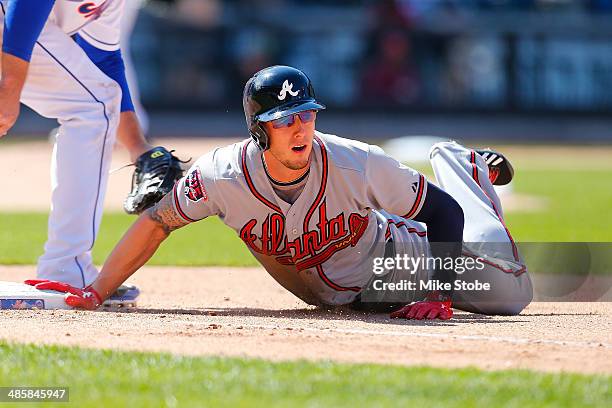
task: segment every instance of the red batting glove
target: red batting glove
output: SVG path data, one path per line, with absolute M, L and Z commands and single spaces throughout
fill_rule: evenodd
M 40 283 L 49 282 L 49 280 L 45 279 L 32 279 L 24 281 L 24 283 L 31 286 L 35 286 Z
M 102 303 L 102 297 L 92 288 L 90 286 L 83 289 L 76 288 L 66 283 L 56 281 L 42 280 L 27 280 L 23 283 L 33 286 L 37 289 L 42 290 L 51 290 L 66 293 L 65 299 L 65 303 L 72 307 L 87 310 L 96 310 Z
M 390 318 L 401 318 L 422 320 L 423 319 L 436 319 L 447 320 L 452 317 L 453 313 L 451 305 L 451 301 L 448 297 L 443 295 L 438 292 L 430 292 L 424 301 L 413 302 L 390 314 Z

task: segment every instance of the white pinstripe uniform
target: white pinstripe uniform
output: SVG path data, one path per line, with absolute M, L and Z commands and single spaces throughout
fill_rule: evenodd
M 99 227 L 111 156 L 120 114 L 121 90 L 118 84 L 100 71 L 70 36 L 77 33 L 97 48 L 108 51 L 119 50 L 120 21 L 124 0 L 57 0 L 49 17 L 34 47 L 26 82 L 20 101 L 45 117 L 57 119 L 60 125 L 59 132 L 54 148 L 51 171 L 52 185 L 52 200 L 45 251 L 38 263 L 38 278 L 62 281 L 80 287 L 90 284 L 98 274 L 92 263 L 91 252 Z M 4 23 L 4 14 L 9 0 L 2 0 L 0 36 Z

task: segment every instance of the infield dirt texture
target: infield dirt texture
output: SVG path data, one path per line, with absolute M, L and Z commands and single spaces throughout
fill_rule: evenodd
M 141 287 L 142 293 L 139 310 L 122 313 L 66 311 L 0 311 L 0 340 L 42 344 L 55 344 L 142 351 L 165 351 L 185 355 L 244 356 L 278 360 L 306 359 L 449 367 L 474 366 L 490 370 L 516 368 L 555 372 L 612 373 L 612 303 L 533 303 L 520 316 L 492 317 L 458 312 L 452 320 L 423 322 L 390 319 L 384 314 L 375 315 L 358 313 L 341 308 L 330 310 L 315 309 L 303 303 L 274 282 L 262 268 L 192 267 L 170 267 L 146 266 L 129 281 Z M 5 143 L 0 150 L 0 167 L 3 185 L 0 200 L 0 211 L 47 211 L 49 204 L 49 169 L 51 147 L 47 142 Z M 612 171 L 608 163 L 611 148 L 583 148 L 579 155 L 569 148 L 555 147 L 557 156 L 532 165 L 554 167 L 581 166 L 587 156 L 589 168 Z M 106 201 L 108 211 L 118 211 L 130 184 L 131 168 L 112 174 Z M 169 148 L 175 148 L 180 156 L 197 158 L 215 145 L 228 144 L 229 140 L 173 140 L 161 142 Z M 35 266 L 0 266 L 0 280 L 20 281 L 35 276 Z M 530 211 L 530 205 L 539 211 L 551 203 L 537 196 L 507 202 L 506 211 Z M 112 168 L 117 168 L 129 161 L 122 150 L 116 150 Z M 504 151 L 512 158 L 521 157 L 521 147 Z M 521 159 L 515 161 L 517 172 L 521 171 Z M 531 149 L 532 158 L 539 152 Z

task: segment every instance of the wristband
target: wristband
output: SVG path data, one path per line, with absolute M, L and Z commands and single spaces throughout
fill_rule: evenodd
M 103 300 L 99 293 L 98 293 L 91 285 L 85 288 L 84 287 L 84 292 L 88 292 L 92 294 L 96 299 L 98 304 L 101 305 L 103 302 Z

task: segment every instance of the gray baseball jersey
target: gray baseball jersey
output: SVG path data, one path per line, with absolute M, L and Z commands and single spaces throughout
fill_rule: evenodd
M 264 170 L 261 158 L 262 152 L 250 139 L 215 150 L 199 158 L 186 175 L 176 184 L 173 192 L 175 209 L 185 220 L 193 222 L 216 214 L 227 225 L 236 231 L 256 258 L 279 283 L 307 303 L 333 305 L 351 303 L 373 276 L 371 257 L 383 256 L 385 240 L 391 230 L 416 215 L 423 204 L 427 186 L 425 177 L 388 156 L 378 147 L 332 135 L 315 132 L 310 173 L 303 191 L 293 204 L 289 204 L 276 195 Z M 416 247 L 422 246 L 424 232 L 413 235 L 419 242 Z

